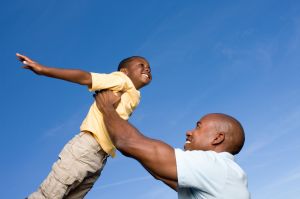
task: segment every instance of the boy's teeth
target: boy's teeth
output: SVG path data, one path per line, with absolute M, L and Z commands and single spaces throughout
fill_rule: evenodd
M 146 74 L 141 74 L 144 76 L 148 78 L 150 77 Z
M 184 142 L 188 144 L 192 142 L 189 141 Z

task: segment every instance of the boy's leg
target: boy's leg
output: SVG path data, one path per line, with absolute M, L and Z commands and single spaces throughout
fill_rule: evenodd
M 71 190 L 68 194 L 64 199 L 73 199 L 84 198 L 84 197 L 90 190 L 99 177 L 101 173 L 101 171 L 98 172 L 86 177 L 76 188 L 76 189 Z
M 102 150 L 100 146 L 96 141 L 91 134 L 87 133 L 81 133 L 75 136 L 69 143 L 65 145 L 59 156 L 59 160 L 53 164 L 52 170 L 48 176 L 41 185 L 37 192 L 32 194 L 27 198 L 32 199 L 39 199 L 43 198 L 50 199 L 54 199 L 66 198 L 69 193 L 76 193 L 77 188 L 84 180 L 87 176 L 95 174 L 99 176 L 105 164 L 107 154 Z M 89 191 L 92 186 L 91 184 L 89 188 L 83 189 L 86 190 L 83 196 Z

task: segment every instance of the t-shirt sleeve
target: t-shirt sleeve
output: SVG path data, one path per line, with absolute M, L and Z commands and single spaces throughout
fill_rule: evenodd
M 179 188 L 190 188 L 199 189 L 206 192 L 210 193 L 214 190 L 219 189 L 224 183 L 224 175 L 226 175 L 226 168 L 222 167 L 222 163 L 219 162 L 213 152 L 201 151 L 184 151 L 180 149 L 175 149 L 177 169 L 178 182 Z
M 91 73 L 92 79 L 92 87 L 88 89 L 90 90 L 88 91 L 94 91 L 98 90 L 109 89 L 113 91 L 122 91 L 124 88 L 126 84 L 126 80 L 120 75 L 117 74 L 119 73 L 103 74 L 95 73 Z
M 132 98 L 126 97 L 128 98 L 123 98 L 120 102 L 116 110 L 118 110 L 117 111 L 122 119 L 127 120 L 128 120 L 130 116 L 137 106 L 138 106 L 139 102 L 139 97 Z M 125 95 L 127 94 L 122 94 Z

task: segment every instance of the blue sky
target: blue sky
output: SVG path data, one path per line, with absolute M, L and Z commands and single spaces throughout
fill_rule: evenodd
M 39 76 L 23 69 L 15 58 L 15 52 L 23 53 L 45 65 L 68 68 L 78 68 L 88 71 L 108 73 L 115 70 L 120 60 L 131 55 L 142 55 L 149 59 L 153 73 L 153 82 L 142 90 L 142 101 L 130 121 L 147 136 L 165 141 L 174 147 L 183 147 L 186 130 L 194 128 L 197 120 L 206 113 L 220 112 L 232 115 L 240 120 L 246 130 L 246 142 L 243 150 L 237 157 L 237 161 L 247 173 L 252 198 L 259 199 L 299 198 L 300 170 L 300 133 L 300 55 L 300 1 L 257 1 L 198 1 L 194 0 L 186 1 L 116 1 L 87 0 L 69 1 L 12 0 L 1 2 L 0 17 L 1 87 L 1 123 L 2 128 L 1 151 L 1 198 L 23 198 L 31 192 L 35 190 L 48 173 L 59 152 L 66 142 L 79 131 L 79 127 L 93 99 L 87 89 L 81 86 L 62 81 Z M 100 178 L 86 198 L 91 199 L 101 198 L 160 199 L 176 198 L 176 194 L 162 183 L 153 179 L 135 160 L 129 159 L 118 153 L 117 158 L 109 160 Z

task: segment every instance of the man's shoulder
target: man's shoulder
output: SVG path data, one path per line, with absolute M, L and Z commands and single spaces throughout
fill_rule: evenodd
M 193 150 L 189 151 L 185 151 L 181 149 L 175 149 L 176 158 L 181 159 L 187 159 L 185 160 L 191 159 L 195 161 L 215 161 L 224 159 L 232 161 L 234 161 L 234 156 L 231 154 L 227 152 L 223 152 L 219 153 L 214 151 Z
M 192 154 L 199 155 L 204 154 L 214 156 L 225 156 L 223 155 L 227 156 L 230 155 L 228 156 L 232 155 L 227 152 L 223 152 L 219 153 L 211 150 L 207 151 L 201 150 L 183 150 L 179 148 L 175 148 L 175 151 L 179 153 L 188 154 Z

